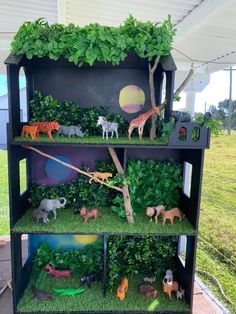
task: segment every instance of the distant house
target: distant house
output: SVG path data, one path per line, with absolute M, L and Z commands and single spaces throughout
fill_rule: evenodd
M 7 138 L 6 125 L 9 120 L 8 113 L 8 94 L 6 94 L 1 96 L 0 97 L 0 145 L 2 146 L 6 145 L 7 141 Z M 21 121 L 27 121 L 27 113 L 26 94 L 26 88 L 22 88 L 20 91 L 20 99 L 21 117 Z

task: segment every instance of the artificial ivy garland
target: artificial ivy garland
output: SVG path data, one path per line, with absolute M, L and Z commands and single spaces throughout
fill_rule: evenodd
M 136 53 L 139 57 L 148 59 L 150 61 L 159 56 L 169 55 L 175 31 L 171 22 L 170 16 L 161 24 L 148 21 L 143 23 L 130 15 L 119 27 L 103 26 L 96 23 L 81 27 L 70 24 L 66 26 L 61 24 L 55 24 L 49 25 L 42 17 L 34 22 L 26 22 L 20 27 L 11 44 L 11 52 L 16 55 L 25 54 L 28 59 L 32 59 L 33 56 L 42 57 L 48 56 L 51 59 L 56 60 L 63 56 L 69 61 L 81 67 L 84 62 L 92 66 L 95 61 L 106 62 L 110 62 L 114 65 L 117 65 L 124 60 L 129 52 Z

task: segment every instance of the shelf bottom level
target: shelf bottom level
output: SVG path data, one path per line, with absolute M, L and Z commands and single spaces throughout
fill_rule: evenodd
M 190 313 L 190 308 L 185 299 L 176 301 L 176 297 L 173 293 L 171 301 L 164 296 L 161 287 L 161 281 L 158 279 L 156 286 L 158 290 L 158 296 L 154 299 L 149 299 L 142 295 L 138 294 L 137 289 L 138 285 L 142 282 L 137 278 L 129 279 L 129 288 L 125 300 L 121 301 L 116 298 L 116 292 L 112 292 L 108 291 L 106 296 L 103 296 L 102 288 L 99 283 L 93 283 L 91 288 L 86 290 L 84 293 L 73 297 L 69 296 L 60 296 L 53 294 L 53 300 L 40 301 L 32 297 L 31 283 L 35 283 L 33 275 L 24 293 L 17 306 L 17 313 L 70 313 L 119 313 L 117 312 L 130 313 L 134 312 L 143 313 L 153 312 L 176 313 Z M 54 288 L 77 288 L 79 287 L 77 275 L 67 279 L 59 278 L 55 278 L 47 276 L 40 285 L 40 290 L 50 291 Z

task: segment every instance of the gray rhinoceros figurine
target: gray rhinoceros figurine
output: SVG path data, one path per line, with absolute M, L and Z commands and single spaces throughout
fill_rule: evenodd
M 38 210 L 43 210 L 49 213 L 51 211 L 53 212 L 54 218 L 55 219 L 57 218 L 57 214 L 56 209 L 60 208 L 64 208 L 66 204 L 66 199 L 63 197 L 61 197 L 57 199 L 45 199 L 41 200 Z
M 84 137 L 84 133 L 81 131 L 80 127 L 74 126 L 72 125 L 68 126 L 64 125 L 60 125 L 60 127 L 58 131 L 57 136 L 61 135 L 65 135 L 69 137 L 69 138 L 73 136 L 73 137 L 75 136 Z

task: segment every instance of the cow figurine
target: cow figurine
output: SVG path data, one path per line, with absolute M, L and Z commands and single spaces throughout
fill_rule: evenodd
M 87 287 L 90 288 L 91 288 L 91 282 L 97 281 L 98 280 L 98 276 L 94 273 L 92 273 L 81 277 L 81 279 L 80 279 L 82 284 L 87 284 Z
M 166 296 L 169 296 L 170 301 L 171 299 L 171 295 L 174 290 L 177 294 L 177 292 L 179 288 L 178 282 L 174 281 L 172 281 L 168 280 L 165 284 L 163 280 L 163 291 Z

